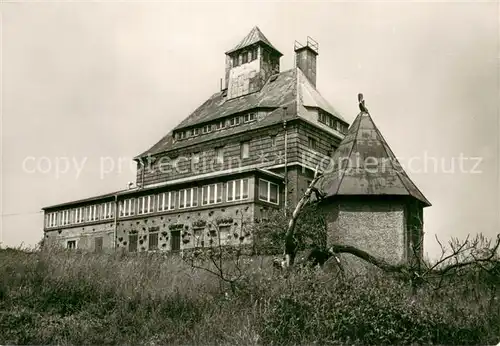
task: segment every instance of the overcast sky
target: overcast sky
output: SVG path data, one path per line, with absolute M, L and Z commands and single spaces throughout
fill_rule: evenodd
M 130 159 L 151 146 L 217 90 L 224 73 L 225 51 L 232 48 L 256 25 L 284 55 L 281 61 L 281 71 L 292 68 L 294 40 L 304 42 L 309 35 L 319 42 L 317 86 L 324 97 L 351 123 L 358 112 L 357 93 L 363 92 L 372 117 L 403 165 L 413 162 L 408 174 L 434 206 L 425 209 L 426 253 L 436 255 L 435 234 L 443 240 L 481 232 L 491 237 L 499 232 L 499 86 L 499 35 L 497 3 L 449 2 L 437 3 L 395 2 L 201 3 L 135 2 L 55 3 L 10 3 L 2 5 L 2 219 L 0 243 L 11 246 L 36 244 L 42 237 L 42 207 L 121 189 L 136 178 Z

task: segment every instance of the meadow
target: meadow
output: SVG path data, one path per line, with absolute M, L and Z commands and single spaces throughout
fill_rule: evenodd
M 18 249 L 1 249 L 0 254 L 0 344 L 137 344 L 154 345 L 177 344 L 211 345 L 372 344 L 497 344 L 500 340 L 500 296 L 498 271 L 486 277 L 475 272 L 453 277 L 438 289 L 423 286 L 412 294 L 407 283 L 378 271 L 359 277 L 334 277 L 327 269 L 295 268 L 285 274 L 273 268 L 271 256 L 243 257 L 241 261 L 242 274 L 234 291 L 217 276 L 205 270 L 192 267 L 178 256 L 154 254 L 101 254 L 52 249 L 41 251 L 25 251 Z

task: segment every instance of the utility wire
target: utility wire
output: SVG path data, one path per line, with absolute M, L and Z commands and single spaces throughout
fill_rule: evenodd
M 0 216 L 4 217 L 13 216 L 29 215 L 40 214 L 44 212 L 42 211 L 38 211 L 36 212 L 20 213 L 1 214 Z

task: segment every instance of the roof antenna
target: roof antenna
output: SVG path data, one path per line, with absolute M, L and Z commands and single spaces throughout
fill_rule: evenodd
M 359 93 L 358 96 L 359 107 L 361 112 L 364 113 L 369 114 L 369 112 L 365 105 L 365 101 L 362 93 Z

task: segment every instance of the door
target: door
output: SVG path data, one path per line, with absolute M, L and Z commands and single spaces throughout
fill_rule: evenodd
M 101 252 L 103 248 L 103 237 L 97 237 L 95 238 L 94 239 L 94 248 L 95 252 Z
M 180 250 L 180 246 L 181 240 L 180 231 L 172 231 L 171 234 L 171 250 L 174 251 L 178 251 Z

